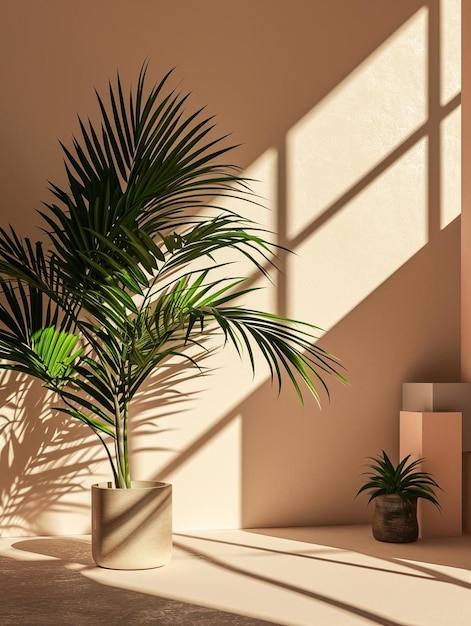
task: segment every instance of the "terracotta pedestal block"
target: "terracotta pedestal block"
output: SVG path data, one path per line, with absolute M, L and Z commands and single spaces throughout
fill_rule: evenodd
M 463 452 L 471 452 L 471 383 L 403 383 L 402 396 L 402 410 L 407 411 L 430 412 L 461 412 L 463 420 L 462 423 L 462 445 Z
M 471 452 L 465 452 L 463 455 L 463 531 L 467 533 L 471 533 Z
M 424 457 L 423 469 L 431 473 L 443 490 L 436 491 L 441 507 L 441 511 L 429 502 L 420 499 L 418 503 L 419 537 L 439 537 L 456 536 L 462 534 L 462 412 L 423 412 L 401 411 L 400 418 L 400 459 L 410 453 L 413 458 Z

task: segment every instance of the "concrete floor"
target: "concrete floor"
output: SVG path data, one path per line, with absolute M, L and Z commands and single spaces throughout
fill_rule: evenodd
M 5 626 L 90 626 L 101 624 L 119 625 L 242 626 L 269 624 L 295 626 L 352 626 L 378 624 L 386 626 L 469 626 L 471 622 L 471 536 L 443 539 L 420 540 L 414 544 L 385 544 L 374 541 L 368 526 L 190 532 L 175 534 L 173 560 L 164 568 L 141 571 L 114 571 L 96 568 L 91 560 L 89 537 L 0 538 L 0 625 Z

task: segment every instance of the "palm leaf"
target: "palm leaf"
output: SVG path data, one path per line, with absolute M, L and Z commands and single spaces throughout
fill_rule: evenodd
M 107 99 L 96 93 L 101 120 L 96 124 L 79 117 L 79 132 L 69 146 L 62 144 L 67 185 L 63 188 L 51 182 L 52 199 L 40 213 L 50 248 L 21 239 L 14 230 L 0 229 L 0 287 L 4 296 L 0 306 L 0 357 L 6 359 L 2 366 L 35 375 L 61 395 L 65 413 L 91 427 L 105 447 L 118 485 L 128 487 L 127 429 L 128 405 L 152 371 L 172 356 L 197 369 L 200 361 L 187 348 L 204 346 L 208 335 L 218 335 L 223 346 L 231 343 L 254 372 L 260 360 L 267 363 L 271 379 L 280 388 L 287 377 L 302 401 L 305 388 L 320 402 L 318 387 L 329 393 L 325 378 L 332 375 L 344 382 L 339 361 L 316 344 L 317 327 L 235 304 L 255 289 L 244 286 L 244 279 L 214 279 L 226 265 L 218 255 L 226 250 L 267 278 L 274 251 L 284 248 L 269 241 L 272 235 L 238 213 L 222 208 L 227 198 L 240 200 L 248 209 L 258 203 L 241 171 L 226 160 L 235 146 L 214 134 L 214 120 L 200 109 L 186 115 L 189 96 L 170 88 L 171 71 L 149 90 L 146 82 L 147 66 L 142 66 L 136 86 L 125 96 L 119 74 L 108 86 Z M 413 491 L 419 486 L 404 465 L 397 474 Z M 115 440 L 114 460 L 103 439 L 109 436 Z M 425 481 L 425 496 L 434 485 Z

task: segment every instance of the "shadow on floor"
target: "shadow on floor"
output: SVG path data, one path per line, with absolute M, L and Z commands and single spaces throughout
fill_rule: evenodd
M 27 539 L 15 542 L 12 547 L 15 551 L 44 556 L 32 559 L 0 557 L 0 570 L 2 574 L 2 598 L 0 606 L 0 623 L 4 626 L 90 626 L 101 624 L 139 626 L 143 625 L 176 626 L 277 626 L 270 622 L 208 608 L 202 606 L 97 583 L 82 575 L 83 570 L 95 567 L 91 557 L 89 540 L 69 537 L 61 538 Z
M 260 529 L 250 529 L 245 532 L 331 547 L 343 550 L 352 551 L 385 560 L 405 560 L 459 568 L 471 570 L 471 534 L 466 534 L 456 537 L 419 539 L 416 543 L 399 544 L 387 543 L 377 541 L 372 537 L 371 528 L 367 525 L 356 526 L 338 526 Z

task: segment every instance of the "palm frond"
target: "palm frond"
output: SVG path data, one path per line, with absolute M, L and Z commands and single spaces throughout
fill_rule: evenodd
M 257 274 L 267 277 L 276 251 L 283 248 L 272 241 L 273 235 L 246 217 L 224 207 L 228 199 L 241 201 L 248 210 L 259 203 L 239 167 L 225 161 L 235 146 L 214 133 L 214 120 L 201 109 L 186 114 L 189 96 L 171 88 L 171 70 L 154 86 L 147 88 L 147 64 L 143 64 L 135 87 L 126 95 L 119 75 L 108 86 L 107 99 L 96 92 L 101 120 L 96 124 L 79 117 L 79 131 L 69 145 L 62 143 L 67 184 L 62 188 L 51 182 L 52 200 L 39 212 L 49 245 L 23 240 L 12 230 L 0 229 L 0 352 L 1 366 L 36 376 L 60 395 L 65 406 L 60 410 L 90 427 L 106 448 L 117 485 L 125 488 L 130 482 L 127 443 L 128 405 L 153 370 L 170 358 L 177 358 L 183 363 L 200 369 L 199 358 L 192 356 L 191 347 L 203 351 L 208 335 L 220 337 L 222 346 L 231 343 L 242 358 L 247 358 L 254 373 L 260 361 L 267 363 L 271 379 L 280 387 L 287 377 L 302 401 L 305 388 L 320 402 L 319 387 L 329 394 L 326 379 L 331 375 L 344 382 L 339 361 L 316 344 L 317 327 L 239 305 L 240 299 L 253 291 L 241 278 L 218 279 L 227 263 L 227 250 L 234 259 L 248 262 Z M 401 466 L 398 475 L 412 491 L 418 488 L 417 480 Z M 424 497 L 430 497 L 433 484 L 424 478 Z M 116 447 L 112 455 L 103 438 L 111 437 Z

